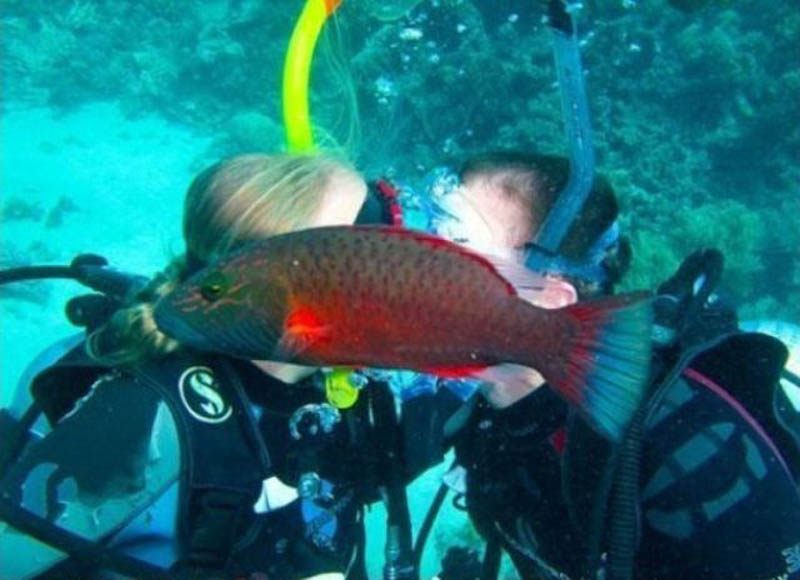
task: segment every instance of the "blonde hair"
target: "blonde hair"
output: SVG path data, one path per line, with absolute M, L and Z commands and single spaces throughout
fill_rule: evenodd
M 183 231 L 189 257 L 195 261 L 207 263 L 245 243 L 270 236 L 306 228 L 318 211 L 330 180 L 335 174 L 348 173 L 358 176 L 356 171 L 339 159 L 321 155 L 273 155 L 254 154 L 235 157 L 221 162 L 209 168 L 196 177 L 187 192 L 184 209 Z
M 134 302 L 116 312 L 105 325 L 91 333 L 86 342 L 86 349 L 91 358 L 103 363 L 116 366 L 135 364 L 145 359 L 162 356 L 178 349 L 180 345 L 159 331 L 153 319 L 153 308 L 156 301 L 168 293 L 194 270 L 248 242 L 309 227 L 319 212 L 332 177 L 343 174 L 362 180 L 359 174 L 346 162 L 327 155 L 281 155 L 249 154 L 223 160 L 200 173 L 193 181 L 185 195 L 183 231 L 187 254 L 172 261 L 164 271 L 156 275 L 147 287 L 136 296 Z

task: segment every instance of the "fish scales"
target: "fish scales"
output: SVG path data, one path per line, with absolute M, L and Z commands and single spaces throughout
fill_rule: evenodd
M 356 366 L 412 369 L 444 376 L 474 376 L 491 366 L 506 362 L 534 368 L 601 433 L 618 441 L 643 395 L 649 373 L 652 319 L 650 303 L 642 293 L 604 298 L 553 310 L 540 309 L 517 296 L 513 287 L 485 258 L 437 237 L 402 229 L 361 226 L 335 226 L 294 232 L 252 243 L 191 277 L 156 305 L 155 321 L 165 333 L 193 347 L 251 359 L 265 359 L 317 366 Z

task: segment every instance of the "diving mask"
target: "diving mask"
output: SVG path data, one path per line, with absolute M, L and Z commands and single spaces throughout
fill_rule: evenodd
M 441 168 L 433 171 L 426 182 L 427 197 L 432 205 L 432 227 L 436 234 L 483 254 L 524 262 L 528 268 L 537 272 L 546 273 L 603 284 L 608 278 L 604 265 L 605 258 L 617 247 L 620 238 L 618 222 L 614 222 L 603 232 L 587 250 L 582 259 L 576 260 L 557 254 L 550 254 L 531 242 L 518 249 L 512 250 L 496 241 L 497 233 L 492 231 L 492 221 L 496 222 L 496 216 L 485 216 L 470 200 L 456 174 L 449 169 Z

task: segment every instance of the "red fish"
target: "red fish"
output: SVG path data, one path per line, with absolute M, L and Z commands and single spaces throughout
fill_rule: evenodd
M 514 363 L 537 369 L 551 387 L 577 409 L 600 432 L 618 441 L 641 400 L 648 378 L 650 357 L 651 305 L 641 294 L 612 297 L 552 310 L 541 309 L 518 297 L 515 287 L 486 258 L 438 237 L 402 229 L 364 226 L 337 226 L 299 231 L 256 242 L 225 257 L 195 275 L 158 303 L 154 317 L 160 329 L 188 346 L 244 358 L 274 360 L 314 366 L 343 366 L 410 369 L 446 377 L 466 377 L 501 363 Z

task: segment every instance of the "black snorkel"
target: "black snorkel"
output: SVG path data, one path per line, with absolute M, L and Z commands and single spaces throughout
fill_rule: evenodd
M 560 262 L 558 251 L 569 229 L 581 210 L 593 186 L 595 160 L 590 116 L 575 24 L 572 15 L 581 6 L 569 0 L 547 0 L 547 16 L 553 40 L 554 57 L 559 86 L 566 139 L 568 143 L 570 169 L 568 179 L 536 236 L 529 245 L 526 266 L 537 271 L 549 271 Z M 637 497 L 643 411 L 639 411 L 617 453 L 616 470 L 612 472 L 613 482 L 609 500 L 610 522 L 607 530 L 595 528 L 590 532 L 590 556 L 588 560 L 590 568 L 603 569 L 610 580 L 630 580 L 633 576 L 633 565 L 637 544 Z M 596 555 L 604 531 L 606 535 L 608 562 L 601 565 Z
M 594 147 L 588 105 L 576 31 L 572 14 L 579 7 L 563 0 L 549 0 L 547 4 L 547 16 L 553 39 L 554 56 L 558 79 L 566 137 L 569 147 L 570 172 L 566 186 L 560 193 L 537 236 L 530 245 L 526 263 L 529 268 L 539 271 L 546 270 L 549 260 L 555 256 L 571 225 L 580 211 L 592 187 L 594 180 Z

